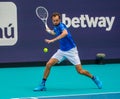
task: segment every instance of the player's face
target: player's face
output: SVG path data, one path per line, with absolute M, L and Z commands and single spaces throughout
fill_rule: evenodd
M 52 17 L 53 26 L 54 25 L 58 25 L 60 23 L 60 19 L 59 16 L 56 16 Z

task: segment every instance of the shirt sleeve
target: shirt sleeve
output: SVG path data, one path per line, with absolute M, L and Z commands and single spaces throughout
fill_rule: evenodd
M 60 26 L 61 32 L 66 29 L 66 28 L 62 23 Z
M 59 26 L 54 27 L 54 33 L 55 31 L 56 35 L 60 35 L 63 31 L 63 30 L 67 29 L 66 28 L 64 24 L 60 24 Z

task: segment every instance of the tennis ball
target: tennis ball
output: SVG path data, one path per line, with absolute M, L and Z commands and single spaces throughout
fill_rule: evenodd
M 47 53 L 48 52 L 48 48 L 44 48 L 43 51 L 45 53 Z

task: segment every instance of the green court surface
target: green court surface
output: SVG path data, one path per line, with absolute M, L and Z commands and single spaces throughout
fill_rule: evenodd
M 36 66 L 32 67 L 6 68 L 0 68 L 0 99 L 9 99 L 13 98 L 30 97 L 39 97 L 52 96 L 65 95 L 84 94 L 100 93 L 113 92 L 120 92 L 120 64 L 108 64 L 100 65 L 93 64 L 89 65 L 83 65 L 83 68 L 87 70 L 94 75 L 98 76 L 102 81 L 103 83 L 103 87 L 102 89 L 98 89 L 96 85 L 94 84 L 92 80 L 87 77 L 81 75 L 77 73 L 75 67 L 71 65 L 69 66 L 53 66 L 51 70 L 51 72 L 48 79 L 46 83 L 47 91 L 37 92 L 33 92 L 33 89 L 37 86 L 38 86 L 41 81 L 43 74 L 43 73 L 45 66 L 37 67 Z

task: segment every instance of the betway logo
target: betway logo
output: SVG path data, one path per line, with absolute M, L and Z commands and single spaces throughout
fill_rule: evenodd
M 67 14 L 62 14 L 62 21 L 65 25 L 66 24 L 67 27 L 73 26 L 71 27 L 76 28 L 80 28 L 78 27 L 84 28 L 88 28 L 86 27 L 90 28 L 94 28 L 98 27 L 101 28 L 105 28 L 106 31 L 110 31 L 112 29 L 114 21 L 115 21 L 115 16 L 109 17 L 108 16 L 106 17 L 100 16 L 102 17 L 90 17 L 90 16 L 86 14 L 84 15 L 80 15 L 80 17 L 75 17 L 71 18 L 67 16 L 65 15 Z

